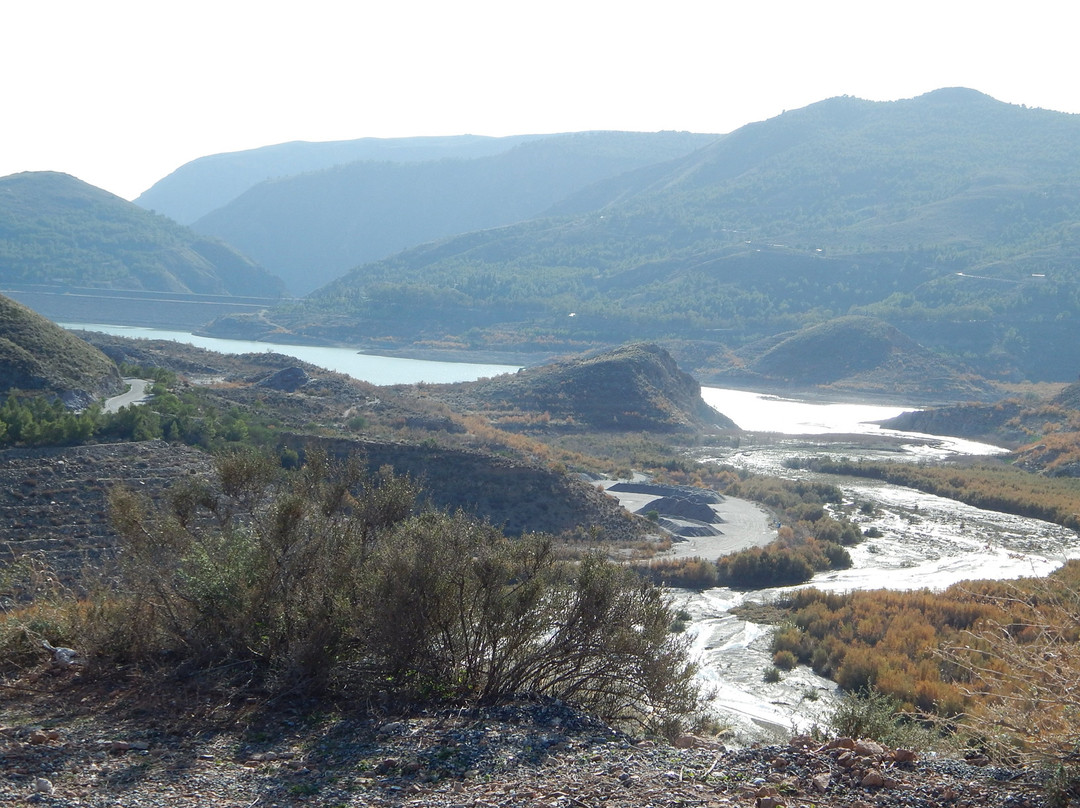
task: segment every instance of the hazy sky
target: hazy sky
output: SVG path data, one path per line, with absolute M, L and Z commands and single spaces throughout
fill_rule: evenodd
M 288 141 L 471 133 L 497 135 L 606 129 L 722 132 L 833 96 L 846 94 L 877 100 L 908 98 L 944 86 L 967 86 L 1012 103 L 1080 113 L 1075 40 L 1078 13 L 1067 1 L 925 0 L 651 0 L 378 0 L 279 2 L 272 0 L 4 0 L 0 8 L 2 99 L 0 176 L 23 170 L 60 170 L 130 199 L 176 168 L 198 156 Z

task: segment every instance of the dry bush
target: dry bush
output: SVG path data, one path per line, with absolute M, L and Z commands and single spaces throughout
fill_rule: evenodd
M 57 645 L 71 645 L 80 632 L 79 615 L 67 608 L 74 600 L 72 592 L 66 588 L 45 559 L 37 554 L 20 554 L 11 550 L 11 558 L 0 560 L 0 672 L 9 673 L 39 664 L 44 657 L 42 641 L 47 640 Z
M 103 653 L 140 664 L 167 659 L 177 672 L 226 670 L 262 688 L 333 692 L 363 699 L 388 690 L 404 698 L 448 698 L 490 702 L 523 692 L 563 698 L 607 719 L 659 725 L 695 708 L 697 695 L 685 640 L 668 631 L 674 616 L 661 592 L 628 569 L 592 555 L 573 565 L 555 559 L 550 538 L 534 535 L 512 540 L 491 526 L 461 514 L 416 511 L 417 487 L 387 471 L 371 476 L 356 461 L 342 466 L 313 454 L 301 471 L 285 476 L 264 458 L 242 453 L 219 461 L 220 492 L 196 486 L 176 492 L 170 509 L 161 511 L 127 491 L 112 496 L 113 519 L 123 540 L 123 584 L 98 647 Z
M 1020 586 L 1008 586 L 1005 594 L 992 597 L 1007 619 L 987 622 L 983 627 L 966 633 L 962 643 L 951 644 L 941 652 L 946 663 L 954 668 L 956 676 L 966 681 L 964 688 L 972 702 L 964 722 L 966 730 L 997 758 L 1070 768 L 1075 779 L 1080 771 L 1080 586 L 1080 562 L 1072 562 L 1057 575 Z

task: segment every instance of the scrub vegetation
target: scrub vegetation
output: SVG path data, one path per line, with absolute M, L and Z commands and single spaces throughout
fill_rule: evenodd
M 573 565 L 556 559 L 551 538 L 534 534 L 510 540 L 494 527 L 461 514 L 419 508 L 417 484 L 388 470 L 372 475 L 357 461 L 340 464 L 312 452 L 301 470 L 283 472 L 275 459 L 248 451 L 220 455 L 215 486 L 195 482 L 176 488 L 161 507 L 120 487 L 111 493 L 110 514 L 122 541 L 114 585 L 103 585 L 78 598 L 62 592 L 4 612 L 0 636 L 7 673 L 37 657 L 41 640 L 78 646 L 87 659 L 87 673 L 114 676 L 118 666 L 133 666 L 158 680 L 198 675 L 216 683 L 258 693 L 322 694 L 362 702 L 378 698 L 415 702 L 432 699 L 487 703 L 526 692 L 564 699 L 608 720 L 658 728 L 695 709 L 697 696 L 685 641 L 669 629 L 675 618 L 662 592 L 627 568 L 592 555 Z
M 1071 529 L 1080 529 L 1080 479 L 1073 477 L 1049 477 L 1024 471 L 1001 463 L 939 466 L 828 459 L 793 458 L 786 462 L 792 468 L 808 468 L 824 473 L 866 477 L 912 488 L 928 493 L 960 501 L 973 506 L 1053 522 Z
M 1080 701 L 1074 685 L 1080 676 L 1080 562 L 1072 561 L 1047 577 L 1009 582 L 975 581 L 959 583 L 939 593 L 924 590 L 909 592 L 884 590 L 829 593 L 810 588 L 793 592 L 779 603 L 787 615 L 774 632 L 772 651 L 791 655 L 855 696 L 889 698 L 900 721 L 922 721 L 963 739 L 972 749 L 993 754 L 996 760 L 1033 762 L 1075 767 L 1075 756 L 1080 746 Z

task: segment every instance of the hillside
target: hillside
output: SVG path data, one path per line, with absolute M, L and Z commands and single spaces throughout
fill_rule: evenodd
M 1011 459 L 1015 466 L 1034 473 L 1057 477 L 1080 477 L 1080 382 L 1075 382 L 1050 395 L 1029 392 L 1021 396 L 1013 396 L 983 404 L 971 402 L 904 413 L 882 424 L 889 428 L 976 439 L 1010 447 L 1013 451 Z
M 581 346 L 673 338 L 719 341 L 732 348 L 848 314 L 871 315 L 890 323 L 931 350 L 967 359 L 978 373 L 1000 379 L 1061 380 L 1074 377 L 1080 362 L 1080 283 L 1073 260 L 1080 227 L 1080 116 L 1002 104 L 973 90 L 949 89 L 894 103 L 835 98 L 742 128 L 687 156 L 594 185 L 552 209 L 556 215 L 425 245 L 361 267 L 310 296 L 301 308 L 272 313 L 276 324 L 315 338 L 344 341 L 371 338 L 418 344 L 570 350 Z
M 546 428 L 593 429 L 607 431 L 694 432 L 709 428 L 732 429 L 737 427 L 730 419 L 708 406 L 700 397 L 700 385 L 689 375 L 681 371 L 668 353 L 656 345 L 634 344 L 584 357 L 575 357 L 489 379 L 447 386 L 441 396 L 454 402 L 456 407 L 485 413 L 495 424 L 506 426 L 527 414 L 540 419 Z
M 327 142 L 290 142 L 241 151 L 204 156 L 185 164 L 154 184 L 134 201 L 137 205 L 166 215 L 183 224 L 190 224 L 214 210 L 227 204 L 250 188 L 264 181 L 315 171 L 359 161 L 367 161 L 403 163 L 447 159 L 468 159 L 500 153 L 519 143 L 540 137 L 527 135 L 498 138 L 468 135 L 442 137 L 374 138 Z
M 211 419 L 224 421 L 243 413 L 251 423 L 240 431 L 261 434 L 274 452 L 289 448 L 301 452 L 315 445 L 342 457 L 351 452 L 363 457 L 373 472 L 387 465 L 422 482 L 425 497 L 441 509 L 463 509 L 513 533 L 543 531 L 561 535 L 583 525 L 595 525 L 612 541 L 639 540 L 647 524 L 623 511 L 615 500 L 573 476 L 555 469 L 536 442 L 509 447 L 500 433 L 473 434 L 454 411 L 428 394 L 432 386 L 379 387 L 275 353 L 224 355 L 168 341 L 135 340 L 89 332 L 85 336 L 114 360 L 171 370 L 181 375 L 181 387 L 218 413 Z
M 494 156 L 403 162 L 394 151 L 381 161 L 365 160 L 260 183 L 192 224 L 194 230 L 227 241 L 285 280 L 292 292 L 304 295 L 328 283 L 359 264 L 382 259 L 405 248 L 452 235 L 499 226 L 539 216 L 552 205 L 592 183 L 647 165 L 682 156 L 715 140 L 716 136 L 669 132 L 654 133 L 592 132 L 528 140 Z
M 990 386 L 958 361 L 945 358 L 928 350 L 889 324 L 869 317 L 847 316 L 747 345 L 733 353 L 728 364 L 717 368 L 709 374 L 709 380 L 716 383 L 747 384 L 756 388 L 787 388 L 872 395 L 894 395 L 900 391 L 910 397 L 951 400 L 996 398 Z
M 106 395 L 120 392 L 122 382 L 116 365 L 97 349 L 22 305 L 0 295 L 0 394 L 13 389 L 38 392 L 59 397 L 71 406 L 84 406 Z
M 10 285 L 41 284 L 68 289 L 97 290 L 118 289 L 225 296 L 240 295 L 279 297 L 282 291 L 281 281 L 221 241 L 200 235 L 69 175 L 51 172 L 26 172 L 0 178 L 0 282 L 5 288 Z

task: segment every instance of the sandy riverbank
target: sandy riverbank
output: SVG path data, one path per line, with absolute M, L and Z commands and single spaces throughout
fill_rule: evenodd
M 748 500 L 724 497 L 711 507 L 716 514 L 716 519 L 709 523 L 721 535 L 685 537 L 674 537 L 672 548 L 665 556 L 674 558 L 699 557 L 714 560 L 726 554 L 757 546 L 765 546 L 776 538 L 775 519 L 762 507 Z M 650 504 L 661 498 L 662 494 L 612 490 L 612 486 L 621 481 L 603 480 L 597 482 L 626 509 L 632 512 L 644 512 Z

